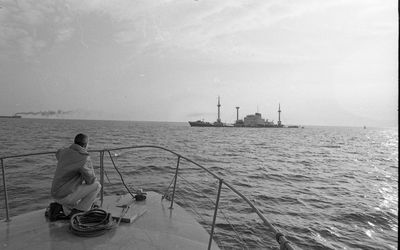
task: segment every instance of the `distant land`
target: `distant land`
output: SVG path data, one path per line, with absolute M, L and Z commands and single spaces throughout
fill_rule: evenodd
M 16 115 L 12 115 L 14 116 L 0 116 L 0 118 L 21 118 L 23 117 Z
M 102 116 L 99 112 L 84 110 L 67 110 L 69 111 L 61 110 L 47 110 L 45 111 L 30 111 L 18 112 L 13 115 L 1 115 L 0 118 L 34 118 L 55 119 L 93 119 L 97 117 L 102 118 Z
M 55 111 L 49 110 L 50 111 L 46 111 L 30 112 L 21 112 L 15 113 L 16 116 L 21 115 L 29 115 L 38 116 L 36 115 L 47 117 L 53 116 L 57 116 L 69 114 L 73 112 L 74 111 L 65 111 L 59 110 Z

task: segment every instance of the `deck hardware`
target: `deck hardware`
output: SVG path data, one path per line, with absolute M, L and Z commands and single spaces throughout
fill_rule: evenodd
M 100 194 L 101 206 L 103 205 L 104 193 L 104 151 L 100 151 L 100 179 L 101 189 Z
M 4 197 L 5 201 L 6 215 L 6 219 L 7 223 L 9 220 L 10 222 L 9 211 L 8 197 L 6 181 L 5 170 L 3 159 L 1 159 L 2 174 L 3 184 Z
M 219 179 L 219 184 L 217 196 L 215 207 L 213 219 L 211 231 L 209 241 L 208 250 L 212 249 L 211 248 L 212 240 L 214 232 L 215 225 L 217 214 L 219 203 L 221 191 L 223 180 L 221 179 Z
M 172 195 L 170 209 L 174 208 L 173 207 L 174 197 L 175 196 L 176 184 L 178 172 L 180 161 L 181 156 L 179 154 L 178 156 L 177 164 L 176 168 L 174 180 L 173 192 Z

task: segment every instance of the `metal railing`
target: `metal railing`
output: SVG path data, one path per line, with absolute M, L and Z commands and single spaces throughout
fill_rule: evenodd
M 103 189 L 104 185 L 104 156 L 105 152 L 117 151 L 130 149 L 153 148 L 169 152 L 177 157 L 177 162 L 175 170 L 174 181 L 170 207 L 172 210 L 176 189 L 176 185 L 181 158 L 191 163 L 205 171 L 216 179 L 218 180 L 218 188 L 210 234 L 208 249 L 212 248 L 211 247 L 216 221 L 221 192 L 223 185 L 224 185 L 244 200 L 248 204 L 264 223 L 275 235 L 275 237 L 280 246 L 280 249 L 294 250 L 291 244 L 282 233 L 279 232 L 264 216 L 255 206 L 250 200 L 231 185 L 215 174 L 203 166 L 192 160 L 164 147 L 152 145 L 142 145 L 138 146 L 134 146 L 95 150 L 87 150 L 90 152 L 95 152 L 100 153 L 100 180 L 101 186 L 100 197 L 101 203 L 103 203 L 104 191 Z M 38 152 L 40 153 L 35 153 L 16 155 L 0 157 L 2 172 L 3 187 L 6 215 L 6 221 L 10 221 L 7 187 L 5 163 L 5 159 L 17 158 L 31 156 L 55 154 L 57 152 Z

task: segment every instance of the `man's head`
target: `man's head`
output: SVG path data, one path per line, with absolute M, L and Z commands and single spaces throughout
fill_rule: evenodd
M 88 136 L 84 134 L 80 133 L 81 134 L 77 134 L 74 140 L 74 143 L 81 146 L 81 147 L 86 148 L 88 144 L 89 140 Z

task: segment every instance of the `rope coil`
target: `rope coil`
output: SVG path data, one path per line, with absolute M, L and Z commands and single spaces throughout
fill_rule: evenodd
M 91 237 L 103 235 L 105 233 L 109 230 L 113 229 L 116 225 L 112 218 L 111 214 L 101 209 L 96 208 L 88 211 L 87 212 L 77 213 L 72 216 L 70 220 L 70 231 L 76 235 L 84 237 Z

